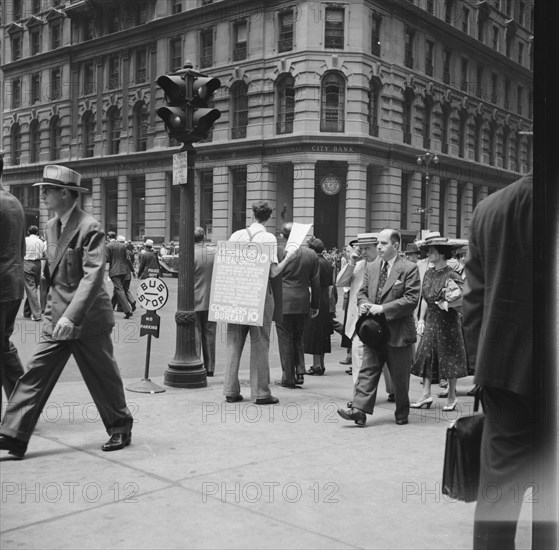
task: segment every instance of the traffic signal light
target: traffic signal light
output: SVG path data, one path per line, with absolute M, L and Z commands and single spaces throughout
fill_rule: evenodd
M 191 105 L 192 111 L 192 130 L 193 142 L 202 140 L 208 136 L 213 124 L 221 115 L 220 110 L 213 108 L 209 108 L 208 104 L 214 92 L 222 85 L 218 78 L 213 78 L 201 76 L 194 76 Z
M 220 111 L 214 108 L 209 108 L 208 104 L 213 94 L 221 85 L 220 79 L 208 77 L 192 69 L 192 65 L 187 63 L 184 68 L 171 75 L 164 75 L 157 78 L 157 83 L 164 91 L 168 106 L 157 109 L 158 116 L 164 121 L 167 133 L 171 137 L 183 143 L 193 143 L 204 139 L 208 136 L 213 124 L 221 115 Z

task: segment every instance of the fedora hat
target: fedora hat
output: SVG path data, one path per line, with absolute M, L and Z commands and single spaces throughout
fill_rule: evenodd
M 124 235 L 118 235 L 116 239 L 118 242 L 125 243 L 126 241 L 126 239 Z
M 384 323 L 379 319 L 369 315 L 364 315 L 358 318 L 356 325 L 356 332 L 363 343 L 374 349 L 378 348 L 386 342 L 388 338 L 388 330 Z
M 153 240 L 149 239 L 146 239 L 145 243 L 144 241 L 144 246 L 151 248 L 154 244 Z
M 35 186 L 47 186 L 72 190 L 80 192 L 89 192 L 89 190 L 81 186 L 81 175 L 77 172 L 71 169 L 61 165 L 46 165 L 44 168 L 42 181 L 32 185 Z
M 360 245 L 370 245 L 372 244 L 377 245 L 378 243 L 378 233 L 359 233 L 357 236 L 357 243 Z

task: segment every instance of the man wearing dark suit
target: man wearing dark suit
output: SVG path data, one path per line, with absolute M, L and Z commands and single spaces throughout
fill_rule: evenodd
M 8 451 L 17 458 L 23 458 L 30 438 L 43 408 L 70 356 L 73 355 L 96 405 L 110 438 L 101 450 L 110 451 L 121 449 L 130 444 L 133 419 L 126 404 L 120 372 L 114 357 L 111 335 L 115 317 L 104 284 L 105 262 L 105 238 L 98 221 L 77 207 L 76 200 L 80 191 L 88 191 L 80 186 L 81 175 L 63 166 L 47 165 L 44 169 L 42 182 L 34 185 L 42 186 L 41 195 L 46 207 L 58 214 L 47 223 L 47 258 L 50 276 L 50 286 L 45 313 L 47 324 L 26 372 L 20 377 L 12 394 L 0 430 L 0 448 Z
M 305 365 L 303 343 L 303 334 L 308 317 L 317 317 L 320 297 L 320 283 L 318 261 L 316 253 L 305 246 L 300 246 L 294 254 L 293 261 L 286 266 L 282 273 L 282 320 L 276 323 L 281 364 L 283 373 L 281 382 L 276 382 L 281 386 L 293 389 L 304 382 Z M 289 222 L 282 225 L 282 235 L 288 240 L 294 223 Z M 280 252 L 277 257 L 282 260 L 285 255 Z M 309 303 L 309 286 L 311 291 Z
M 109 275 L 114 287 L 114 292 L 122 310 L 125 314 L 126 319 L 131 318 L 133 310 L 124 289 L 124 282 L 126 277 L 130 275 L 130 268 L 128 260 L 128 251 L 124 242 L 119 242 L 116 238 L 116 234 L 112 231 L 108 232 L 109 242 L 106 247 L 106 260 L 109 264 Z
M 398 255 L 401 239 L 397 230 L 385 229 L 379 234 L 378 254 L 380 258 L 372 262 L 366 267 L 363 285 L 357 295 L 360 315 L 373 315 L 384 324 L 388 333 L 388 340 L 374 349 L 368 345 L 364 346 L 362 366 L 354 390 L 351 409 L 337 411 L 343 419 L 354 421 L 358 426 L 365 426 L 366 414 L 372 414 L 376 400 L 377 388 L 385 361 L 392 377 L 396 405 L 395 416 L 397 425 L 408 424 L 409 406 L 409 389 L 410 369 L 413 358 L 413 344 L 416 340 L 416 330 L 413 312 L 418 303 L 420 291 L 420 281 L 417 265 L 402 258 Z
M 474 549 L 513 549 L 518 518 L 524 498 L 524 491 L 533 479 L 533 435 L 537 425 L 534 419 L 533 309 L 533 281 L 534 253 L 532 201 L 533 185 L 531 174 L 484 199 L 475 209 L 470 226 L 469 258 L 466 264 L 465 290 L 463 300 L 463 323 L 468 355 L 475 367 L 474 383 L 481 386 L 485 417 L 482 440 L 480 482 L 474 521 Z M 544 487 L 536 485 L 536 490 L 543 491 Z
M 196 227 L 194 234 L 194 299 L 197 325 L 201 343 L 203 360 L 207 376 L 213 377 L 215 369 L 216 333 L 217 326 L 216 322 L 208 320 L 211 285 L 215 256 L 214 250 L 210 251 L 204 246 L 205 230 L 201 227 Z
M 17 350 L 10 339 L 14 329 L 15 321 L 24 293 L 25 221 L 24 211 L 20 202 L 0 184 L 0 288 L 0 344 L 1 348 L 0 367 L 0 380 L 8 399 L 18 379 L 24 372 Z M 3 170 L 3 160 L 0 154 L 0 178 Z M 2 401 L 2 391 L 0 387 L 0 408 Z

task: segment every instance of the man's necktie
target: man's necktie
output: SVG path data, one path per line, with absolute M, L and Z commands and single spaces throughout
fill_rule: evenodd
M 381 270 L 377 292 L 376 300 L 376 304 L 379 304 L 381 298 L 382 292 L 386 282 L 388 273 L 388 263 L 384 260 L 383 265 L 383 266 Z
M 56 225 L 56 230 L 57 240 L 61 239 L 60 238 L 61 232 L 61 221 L 62 220 L 58 219 Z

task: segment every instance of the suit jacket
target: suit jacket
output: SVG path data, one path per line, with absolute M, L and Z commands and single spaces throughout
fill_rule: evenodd
M 336 286 L 341 287 L 350 287 L 345 328 L 345 333 L 347 337 L 351 339 L 354 334 L 357 321 L 359 317 L 359 313 L 357 301 L 357 295 L 362 286 L 367 263 L 363 258 L 354 266 L 348 263 L 342 268 L 336 279 Z
M 58 240 L 56 233 L 57 217 L 49 220 L 46 227 L 47 245 L 47 259 L 50 275 L 50 285 L 45 312 L 45 317 L 53 324 L 45 328 L 49 336 L 61 316 L 67 316 L 76 326 L 74 338 L 86 337 L 93 338 L 97 334 L 111 329 L 114 325 L 114 316 L 110 299 L 104 284 L 105 264 L 105 236 L 98 222 L 93 217 L 76 207 L 72 213 Z
M 387 344 L 392 347 L 402 347 L 414 343 L 417 338 L 415 323 L 413 313 L 418 303 L 420 291 L 420 279 L 417 265 L 398 256 L 385 283 L 380 302 L 384 309 L 384 314 L 389 334 Z M 379 257 L 366 266 L 363 284 L 357 295 L 358 305 L 365 303 L 375 303 L 381 268 L 381 259 Z
M 212 278 L 215 256 L 215 250 L 209 251 L 207 247 L 201 243 L 196 243 L 194 247 L 194 307 L 195 311 L 209 311 L 209 304 Z
M 145 279 L 149 277 L 149 270 L 158 270 L 160 273 L 160 267 L 157 255 L 153 250 L 146 250 L 142 250 L 139 256 L 139 263 L 137 276 L 141 279 Z
M 109 262 L 109 277 L 124 275 L 130 274 L 130 267 L 127 254 L 128 250 L 125 244 L 112 239 L 106 246 L 106 261 Z
M 466 273 L 463 303 L 463 327 L 470 363 L 475 366 L 475 383 L 507 390 L 519 394 L 529 396 L 533 389 L 533 274 L 534 261 L 533 211 L 533 178 L 531 174 L 484 199 L 474 211 L 470 228 L 469 257 L 465 267 Z
M 318 258 L 315 252 L 304 246 L 300 246 L 289 263 L 285 267 L 282 273 L 282 314 L 309 314 L 310 308 L 318 309 L 320 301 L 320 283 Z M 279 255 L 285 257 L 284 252 Z M 309 298 L 309 288 L 310 286 L 311 292 Z
M 25 240 L 25 219 L 22 205 L 14 195 L 0 188 L 0 222 L 1 227 L 0 236 L 0 302 L 8 302 L 22 299 L 24 294 L 24 270 Z

